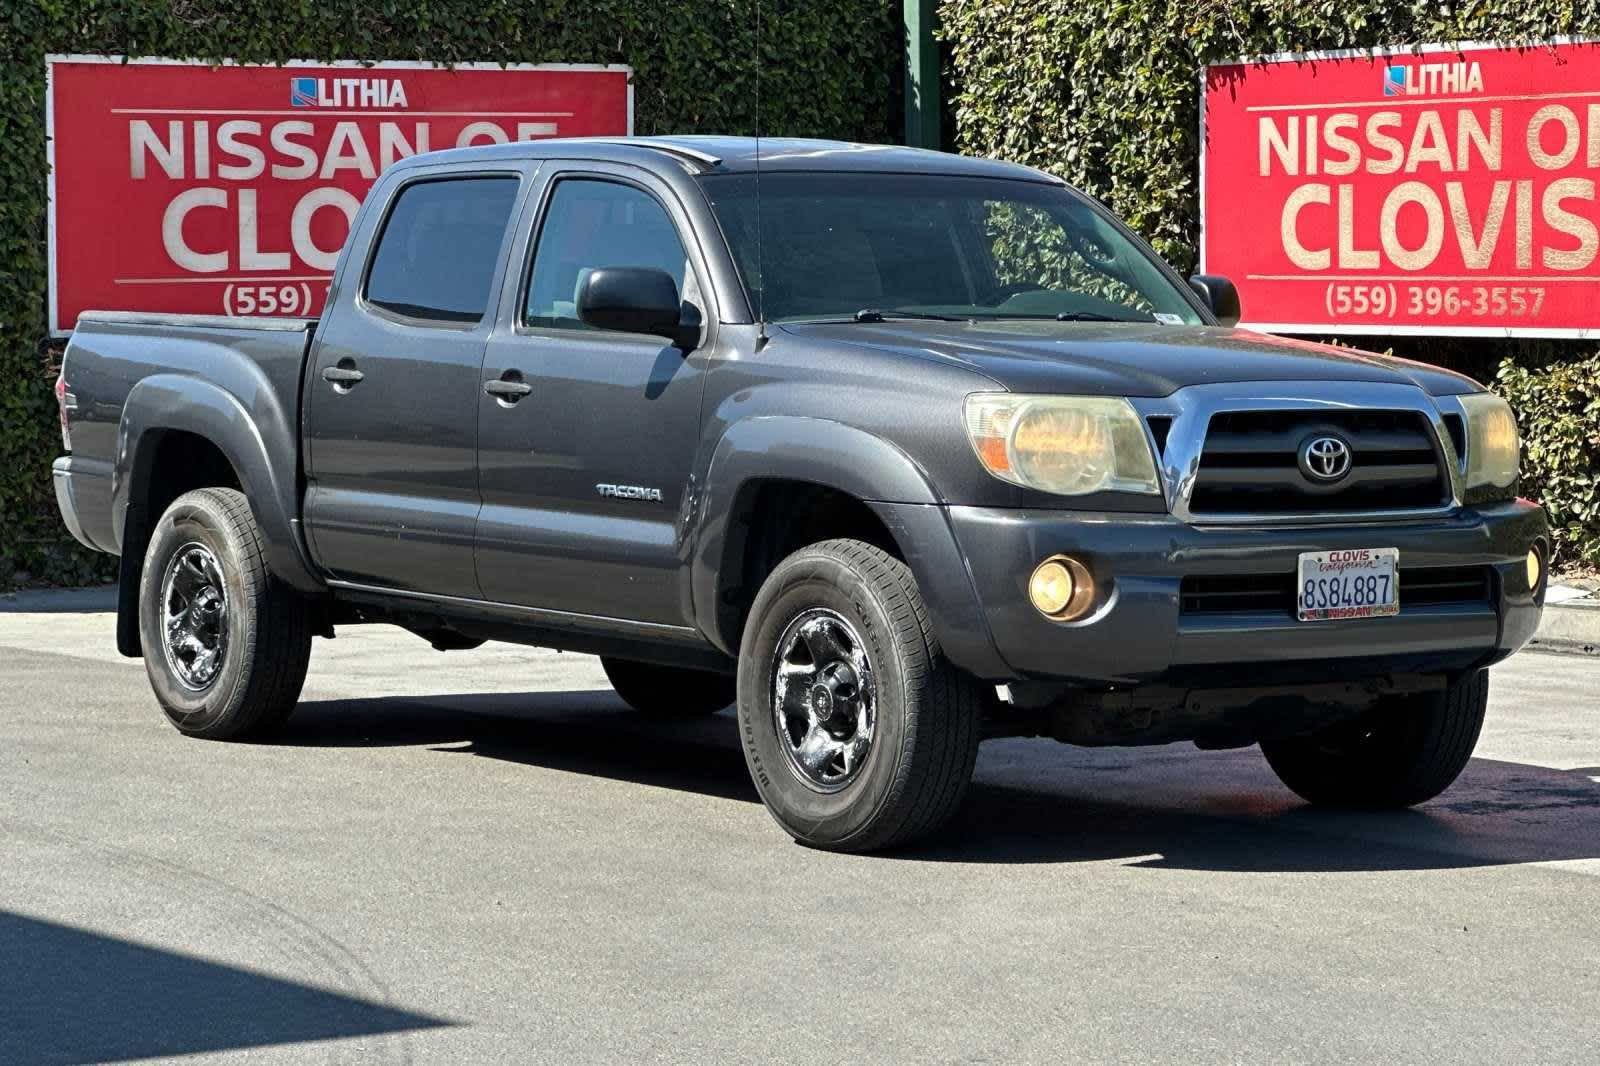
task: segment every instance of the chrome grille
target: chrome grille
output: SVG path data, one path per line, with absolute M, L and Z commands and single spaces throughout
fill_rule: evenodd
M 1209 420 L 1188 510 L 1197 517 L 1213 514 L 1313 514 L 1434 508 L 1449 503 L 1452 491 L 1444 458 L 1429 420 L 1422 412 L 1403 410 L 1323 410 L 1235 410 L 1215 412 Z M 1349 473 L 1332 484 L 1318 484 L 1303 471 L 1298 455 L 1306 441 L 1328 434 L 1347 442 L 1352 455 Z

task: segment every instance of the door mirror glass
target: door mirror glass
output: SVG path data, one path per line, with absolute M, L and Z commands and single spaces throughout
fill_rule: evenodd
M 1240 299 L 1236 287 L 1228 278 L 1218 275 L 1194 275 L 1189 280 L 1189 284 L 1222 326 L 1233 326 L 1238 323 L 1241 313 Z
M 597 329 L 665 336 L 676 341 L 682 317 L 677 286 L 673 278 L 663 270 L 637 267 L 603 267 L 586 271 L 578 286 L 577 310 L 580 322 Z

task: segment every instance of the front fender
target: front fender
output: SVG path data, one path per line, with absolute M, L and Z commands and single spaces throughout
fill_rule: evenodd
M 210 441 L 226 456 L 238 477 L 263 538 L 265 563 L 274 575 L 300 591 L 314 593 L 325 589 L 306 555 L 298 519 L 297 436 L 294 412 L 285 411 L 263 375 L 248 406 L 231 392 L 212 382 L 186 374 L 166 373 L 143 378 L 129 392 L 119 424 L 112 487 L 113 526 L 126 561 L 129 547 L 142 555 L 143 544 L 127 544 L 128 530 L 147 530 L 158 516 L 139 514 L 134 502 L 141 499 L 151 475 L 151 444 L 164 431 L 187 431 Z
M 723 651 L 736 655 L 741 633 L 720 598 L 718 581 L 736 518 L 735 503 L 749 483 L 766 480 L 788 480 L 813 483 L 844 492 L 866 503 L 884 522 L 919 583 L 936 634 L 947 654 L 958 664 L 984 677 L 1006 672 L 993 646 L 968 570 L 946 518 L 943 500 L 916 462 L 895 444 L 854 427 L 823 419 L 794 416 L 759 416 L 731 424 L 716 446 L 707 469 L 700 507 L 700 527 L 691 561 L 691 592 L 697 626 Z

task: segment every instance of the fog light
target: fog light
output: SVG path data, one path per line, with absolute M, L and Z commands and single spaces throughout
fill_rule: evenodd
M 1542 560 L 1537 549 L 1530 549 L 1527 554 L 1526 561 L 1526 570 L 1528 582 L 1528 589 L 1532 592 L 1538 592 L 1542 575 Z
M 1094 601 L 1094 581 L 1087 568 L 1079 561 L 1067 556 L 1055 556 L 1039 564 L 1030 578 L 1028 589 L 1031 603 L 1042 614 L 1054 620 L 1070 620 L 1083 615 Z

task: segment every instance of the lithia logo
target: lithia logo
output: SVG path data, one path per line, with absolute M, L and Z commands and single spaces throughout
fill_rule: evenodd
M 398 79 L 349 77 L 341 78 L 293 77 L 290 83 L 290 104 L 297 108 L 403 108 L 408 106 L 403 83 Z
M 1413 65 L 1390 65 L 1385 68 L 1383 83 L 1383 96 L 1390 97 L 1437 94 L 1482 93 L 1484 88 L 1479 62 L 1450 62 L 1446 63 L 1424 63 Z

